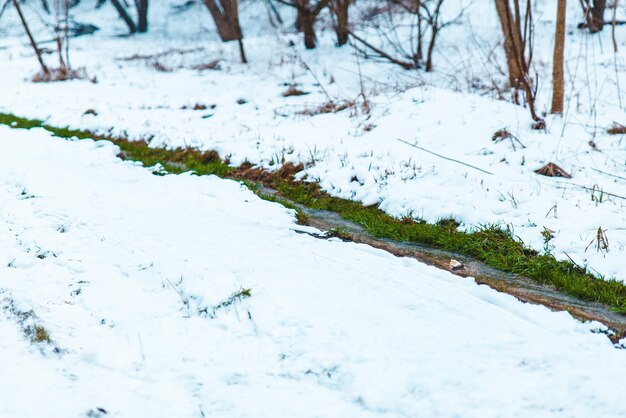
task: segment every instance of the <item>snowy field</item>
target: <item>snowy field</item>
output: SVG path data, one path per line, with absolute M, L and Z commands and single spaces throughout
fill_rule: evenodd
M 0 127 L 0 336 L 0 417 L 416 417 L 626 417 L 621 395 L 626 352 L 615 348 L 595 323 L 582 324 L 563 312 L 557 314 L 543 307 L 520 303 L 514 298 L 409 259 L 398 258 L 363 245 L 314 238 L 304 233 L 311 229 L 294 224 L 294 212 L 261 200 L 235 181 L 185 175 L 155 176 L 147 169 L 116 159 L 117 147 L 105 142 L 63 141 L 41 130 L 23 131 Z M 230 298 L 248 288 L 248 298 Z M 34 330 L 46 331 L 49 343 Z
M 219 43 L 207 9 L 199 1 L 184 11 L 173 10 L 181 1 L 169 0 L 152 5 L 151 33 L 130 37 L 119 37 L 127 30 L 108 4 L 96 12 L 90 2 L 72 10 L 77 21 L 96 24 L 102 29 L 94 35 L 71 40 L 71 59 L 74 67 L 82 67 L 99 82 L 79 81 L 36 85 L 30 81 L 38 66 L 11 9 L 0 20 L 0 71 L 4 78 L 0 88 L 0 111 L 44 119 L 52 124 L 119 134 L 138 139 L 151 139 L 153 145 L 190 146 L 216 150 L 236 164 L 247 160 L 272 169 L 284 161 L 305 162 L 307 178 L 317 181 L 331 194 L 377 205 L 394 216 L 411 216 L 432 222 L 452 216 L 465 229 L 495 223 L 509 228 L 528 245 L 540 251 L 550 251 L 559 259 L 571 259 L 598 275 L 626 280 L 626 140 L 624 135 L 608 135 L 606 131 L 615 121 L 626 125 L 626 26 L 617 27 L 618 54 L 613 53 L 610 29 L 593 36 L 575 28 L 576 17 L 569 20 L 566 53 L 566 109 L 563 117 L 546 116 L 547 131 L 533 131 L 527 109 L 496 98 L 509 95 L 493 87 L 504 84 L 498 22 L 492 2 L 449 0 L 467 6 L 462 20 L 442 32 L 435 58 L 435 72 L 409 71 L 356 57 L 353 47 L 335 48 L 326 17 L 319 27 L 320 48 L 305 52 L 300 38 L 287 28 L 293 17 L 284 8 L 285 28 L 275 30 L 270 27 L 264 2 L 243 1 L 242 16 L 250 65 L 239 65 L 236 45 Z M 538 111 L 547 111 L 550 100 L 552 39 L 555 1 L 538 1 L 534 67 L 539 76 Z M 542 177 L 533 172 L 552 161 L 572 175 L 572 179 Z M 337 113 L 310 115 L 330 100 L 355 102 L 355 106 Z M 494 143 L 491 136 L 504 127 L 517 138 Z M 310 94 L 296 97 L 282 97 L 290 84 Z M 599 228 L 608 238 L 609 250 L 596 249 Z M 399 140 L 474 166 L 480 170 L 443 159 Z M 219 60 L 219 69 L 199 71 L 196 66 Z M 571 1 L 568 16 L 580 15 L 579 5 Z M 35 28 L 40 40 L 50 38 L 43 28 Z M 371 111 L 362 109 L 365 96 Z M 626 15 L 622 5 L 618 17 Z M 546 242 L 547 232 L 555 237 Z
M 192 174 L 157 176 L 148 168 L 116 157 L 120 149 L 107 142 L 61 140 L 40 128 L 27 131 L 0 126 L 0 369 L 0 418 L 209 417 L 314 417 L 561 418 L 626 417 L 621 384 L 626 366 L 625 340 L 614 346 L 601 323 L 580 323 L 565 312 L 553 312 L 407 258 L 399 258 L 364 245 L 313 237 L 321 232 L 295 223 L 295 212 L 263 200 L 237 182 Z M 108 2 L 98 11 L 86 0 L 72 12 L 76 21 L 99 25 L 96 35 L 71 39 L 72 66 L 81 67 L 98 82 L 31 83 L 38 68 L 11 7 L 0 18 L 0 112 L 41 119 L 53 124 L 150 140 L 150 144 L 214 149 L 237 165 L 247 160 L 272 170 L 287 161 L 304 163 L 306 179 L 318 181 L 331 194 L 378 205 L 390 214 L 429 220 L 453 217 L 466 229 L 493 222 L 512 229 L 528 245 L 589 267 L 594 273 L 626 281 L 626 137 L 606 134 L 613 121 L 626 124 L 626 26 L 616 28 L 620 52 L 614 56 L 609 31 L 591 37 L 568 25 L 566 80 L 567 102 L 564 118 L 546 117 L 547 131 L 531 131 L 528 110 L 497 98 L 505 77 L 492 64 L 501 60 L 496 16 L 490 1 L 448 0 L 467 5 L 463 19 L 442 33 L 433 73 L 408 71 L 356 57 L 353 47 L 335 48 L 326 17 L 320 22 L 319 49 L 307 52 L 289 28 L 270 29 L 263 1 L 242 1 L 242 17 L 249 65 L 238 64 L 237 46 L 218 42 L 210 16 L 200 1 L 177 11 L 183 0 L 153 1 L 150 33 L 129 38 Z M 543 112 L 549 104 L 553 18 L 552 1 L 538 1 L 535 65 L 540 77 L 538 109 Z M 533 171 L 549 162 L 555 162 L 574 176 L 570 179 L 537 176 Z M 593 241 L 600 227 L 609 239 L 609 251 L 596 251 Z M 349 107 L 337 113 L 315 114 L 329 100 Z M 518 139 L 493 143 L 493 134 L 504 127 Z M 50 39 L 49 32 L 32 20 L 38 40 Z M 310 94 L 296 97 L 282 95 L 292 86 Z M 197 66 L 218 61 L 218 69 L 197 70 Z M 554 239 L 544 243 L 543 228 L 553 231 Z M 569 14 L 576 15 L 578 5 L 571 0 Z M 25 7 L 31 18 L 42 11 Z M 294 18 L 282 9 L 286 23 Z

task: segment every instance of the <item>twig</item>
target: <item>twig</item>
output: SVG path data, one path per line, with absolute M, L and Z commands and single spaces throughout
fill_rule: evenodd
M 14 5 L 19 16 L 21 22 L 28 37 L 32 47 L 41 66 L 44 74 L 47 76 L 50 76 L 50 72 L 44 61 L 42 57 L 41 52 L 32 34 L 24 16 L 20 5 L 19 4 L 18 0 L 13 0 L 13 5 Z
M 6 0 L 0 9 L 0 18 L 1 18 L 7 8 L 8 7 L 12 0 Z
M 580 188 L 589 191 L 593 192 L 594 190 L 593 188 L 574 183 L 566 183 L 569 186 L 572 186 Z M 605 195 L 621 199 L 626 200 L 626 196 L 623 196 L 608 192 L 602 190 L 602 193 Z M 556 187 L 567 191 L 568 187 L 559 186 L 557 185 Z M 561 184 L 565 184 L 565 183 L 561 183 Z
M 301 64 L 312 76 L 320 87 L 329 102 L 333 102 L 332 98 L 322 83 L 314 72 L 304 60 L 301 55 L 297 52 L 297 56 Z
M 184 305 L 188 307 L 189 301 L 185 299 L 181 292 L 176 288 L 168 278 L 165 278 L 171 287 L 179 296 Z
M 613 177 L 623 180 L 626 180 L 626 177 L 619 176 L 614 174 L 608 173 L 604 171 L 594 168 L 591 169 L 599 173 Z
M 574 265 L 579 268 L 583 270 L 587 270 L 581 266 L 572 259 L 572 258 L 567 252 L 563 251 L 563 252 Z
M 407 70 L 411 69 L 415 69 L 417 68 L 416 64 L 404 61 L 399 60 L 393 57 L 382 50 L 376 47 L 357 35 L 353 31 L 349 31 L 349 33 L 352 37 L 377 54 L 382 58 L 386 59 L 390 62 L 398 65 Z
M 474 169 L 487 174 L 492 175 L 493 173 L 461 161 L 448 157 L 439 154 L 424 148 L 408 142 L 401 139 L 397 138 L 398 141 L 408 145 L 426 152 L 436 156 L 440 158 L 460 164 Z

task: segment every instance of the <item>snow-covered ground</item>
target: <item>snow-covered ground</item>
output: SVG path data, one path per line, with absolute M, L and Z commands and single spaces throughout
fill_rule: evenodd
M 293 211 L 261 199 L 237 182 L 188 174 L 155 176 L 150 169 L 115 158 L 119 150 L 108 142 L 59 140 L 42 129 L 14 130 L 0 125 L 0 371 L 0 417 L 480 417 L 626 417 L 621 396 L 626 353 L 611 343 L 602 324 L 578 322 L 567 313 L 527 304 L 466 279 L 362 245 L 310 236 L 315 230 L 295 224 Z M 624 27 L 618 28 L 620 53 L 614 58 L 608 33 L 593 37 L 576 32 L 571 22 L 568 48 L 569 105 L 563 119 L 548 117 L 548 132 L 531 132 L 527 110 L 495 99 L 489 83 L 503 81 L 490 62 L 499 57 L 497 24 L 490 2 L 454 0 L 468 5 L 463 23 L 446 29 L 432 75 L 356 59 L 352 48 L 335 49 L 330 33 L 320 32 L 320 49 L 304 52 L 296 35 L 268 30 L 264 2 L 241 2 L 250 65 L 238 65 L 236 47 L 217 42 L 209 15 L 200 2 L 177 14 L 170 9 L 184 0 L 153 1 L 151 33 L 129 38 L 108 3 L 97 13 L 86 0 L 74 11 L 77 21 L 97 23 L 102 29 L 96 35 L 72 40 L 71 62 L 99 80 L 36 84 L 29 81 L 38 68 L 10 7 L 0 19 L 0 111 L 44 119 L 51 123 L 151 139 L 153 144 L 216 149 L 236 164 L 248 160 L 272 169 L 284 161 L 305 162 L 307 178 L 319 181 L 330 193 L 379 205 L 393 215 L 411 215 L 432 221 L 453 215 L 466 229 L 485 223 L 502 223 L 536 249 L 544 250 L 543 227 L 555 231 L 548 249 L 561 259 L 568 256 L 600 273 L 626 280 L 626 209 L 626 144 L 626 138 L 603 133 L 613 121 L 626 123 L 616 83 L 624 80 Z M 552 2 L 539 2 L 536 66 L 541 75 L 540 110 L 549 102 L 549 85 Z M 356 106 L 335 114 L 305 115 L 331 99 L 356 101 Z M 536 176 L 532 171 L 551 160 L 575 176 L 569 180 Z M 607 230 L 609 252 L 584 251 L 600 227 Z M 522 142 L 491 142 L 492 133 L 505 127 Z M 290 84 L 310 93 L 304 97 L 282 97 Z M 220 59 L 220 70 L 198 71 L 192 67 Z M 434 156 L 422 148 L 473 165 L 480 170 Z M 153 59 L 122 58 L 176 50 Z M 361 88 L 370 103 L 371 113 L 364 112 Z M 38 40 L 50 36 L 33 22 Z
M 94 35 L 72 40 L 71 61 L 75 67 L 84 67 L 89 75 L 97 77 L 97 85 L 84 81 L 35 85 L 30 79 L 38 67 L 10 8 L 0 21 L 0 74 L 0 111 L 44 119 L 52 124 L 125 134 L 132 138 L 152 138 L 153 145 L 188 146 L 217 150 L 236 164 L 246 160 L 271 168 L 285 161 L 306 162 L 306 175 L 335 195 L 377 205 L 394 216 L 409 215 L 429 221 L 453 217 L 466 229 L 488 223 L 508 227 L 528 245 L 540 251 L 552 251 L 558 259 L 571 259 L 600 275 L 626 280 L 626 140 L 623 135 L 606 135 L 606 129 L 615 121 L 626 125 L 626 61 L 626 26 L 617 26 L 618 54 L 613 54 L 610 30 L 592 36 L 575 28 L 577 17 L 568 21 L 566 80 L 567 102 L 564 118 L 547 116 L 547 131 L 531 131 L 528 110 L 499 99 L 495 87 L 504 85 L 505 77 L 496 69 L 503 66 L 498 23 L 492 2 L 453 0 L 446 3 L 466 5 L 463 20 L 442 32 L 435 57 L 435 72 L 428 74 L 356 58 L 353 47 L 335 48 L 332 32 L 320 30 L 320 48 L 305 52 L 299 35 L 270 27 L 264 2 L 244 1 L 241 11 L 250 65 L 239 65 L 236 45 L 219 43 L 206 8 L 199 1 L 184 11 L 172 11 L 183 1 L 169 0 L 152 4 L 151 33 L 132 37 L 119 37 L 126 29 L 108 3 L 96 12 L 87 1 L 73 12 L 79 22 L 94 22 L 102 29 Z M 539 73 L 538 111 L 547 110 L 550 102 L 550 76 L 555 2 L 537 1 L 534 69 Z M 306 115 L 331 99 L 356 101 L 356 106 L 334 114 Z M 550 161 L 557 164 L 574 176 L 569 180 L 539 176 L 533 172 Z M 477 167 L 490 174 L 436 156 L 398 141 L 398 139 Z M 491 141 L 493 134 L 504 127 L 520 140 Z M 194 66 L 220 59 L 220 70 L 197 71 Z M 281 96 L 291 84 L 311 94 L 297 97 Z M 605 232 L 610 249 L 597 251 L 598 228 Z M 577 2 L 570 2 L 569 17 L 580 15 Z M 136 55 L 167 53 L 156 58 L 138 59 Z M 34 24 L 39 39 L 49 38 L 45 31 Z M 362 91 L 372 111 L 364 112 Z M 195 104 L 206 105 L 206 110 L 191 110 Z M 545 242 L 546 230 L 555 237 Z M 281 8 L 287 23 L 293 19 Z M 51 54 L 46 58 L 51 65 L 56 61 Z M 626 13 L 620 5 L 619 17 Z
M 118 148 L 106 142 L 64 141 L 41 130 L 22 131 L 0 126 L 0 368 L 0 416 L 5 417 L 349 417 L 625 417 L 620 381 L 626 368 L 626 351 L 615 349 L 606 336 L 590 332 L 599 324 L 582 324 L 563 312 L 557 314 L 543 307 L 520 303 L 514 298 L 409 259 L 398 258 L 363 245 L 319 239 L 303 233 L 312 229 L 296 225 L 293 211 L 262 200 L 236 182 L 210 177 L 183 175 L 154 176 L 150 170 L 115 158 Z M 35 326 L 47 329 L 51 342 L 30 342 Z M 223 303 L 242 289 L 250 289 L 250 296 L 225 307 Z

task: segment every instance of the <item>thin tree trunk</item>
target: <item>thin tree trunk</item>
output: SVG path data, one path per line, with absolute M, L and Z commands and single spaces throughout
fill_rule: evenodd
M 417 67 L 423 58 L 423 39 L 424 35 L 422 25 L 423 18 L 420 11 L 421 5 L 421 0 L 415 0 L 415 7 L 417 19 L 417 39 L 416 56 L 414 60 Z
M 520 46 L 522 42 L 520 38 L 518 42 L 514 42 L 516 31 L 512 30 L 513 25 L 508 24 L 509 19 L 512 15 L 509 4 L 509 0 L 495 0 L 495 3 L 504 36 L 504 48 L 506 57 L 509 76 L 509 82 L 511 86 L 515 88 L 519 87 L 522 76 L 520 67 L 517 62 L 520 57 L 516 57 L 516 52 L 515 43 Z
M 566 10 L 566 0 L 558 0 L 557 10 L 554 51 L 553 58 L 553 92 L 551 113 L 555 114 L 559 114 L 563 113 L 564 101 L 564 51 Z
M 238 43 L 240 56 L 240 59 L 243 64 L 247 64 L 248 62 L 245 51 L 243 41 L 243 39 L 237 39 Z
M 50 76 L 50 72 L 48 68 L 43 60 L 42 56 L 41 51 L 38 47 L 36 42 L 32 34 L 24 16 L 18 0 L 12 0 L 17 12 L 21 22 L 23 26 L 38 60 L 43 72 L 46 76 Z
M 129 33 L 137 33 L 137 28 L 134 22 L 128 13 L 125 7 L 121 4 L 119 0 L 110 0 L 112 4 L 117 11 L 121 19 L 125 22 L 129 29 Z
M 615 0 L 613 11 L 612 20 L 612 40 L 614 48 L 614 53 L 618 53 L 618 45 L 615 32 L 616 26 L 616 15 L 619 3 L 619 0 Z
M 148 31 L 148 0 L 139 0 L 137 3 L 138 19 L 137 31 L 141 33 L 144 33 Z
M 436 27 L 432 27 L 431 30 L 432 31 L 431 38 L 428 48 L 427 55 L 427 59 L 425 69 L 426 73 L 432 71 L 433 65 L 432 61 L 432 57 L 434 50 L 437 34 L 438 36 L 438 28 Z

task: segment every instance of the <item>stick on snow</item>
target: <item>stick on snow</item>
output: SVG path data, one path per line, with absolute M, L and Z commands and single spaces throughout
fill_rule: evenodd
M 474 169 L 487 174 L 493 175 L 493 173 L 461 161 L 448 157 L 439 154 L 419 146 L 415 144 L 410 143 L 404 140 L 397 138 L 398 141 L 431 154 L 443 159 L 457 163 Z

